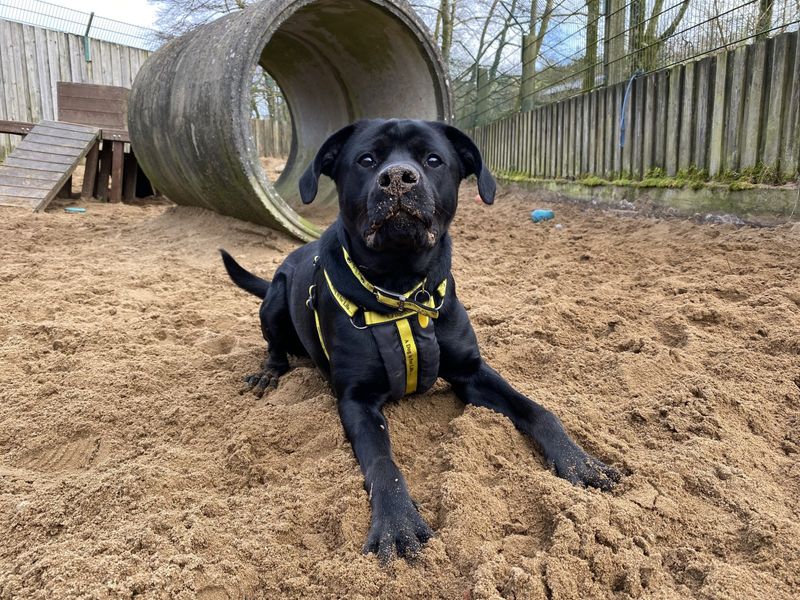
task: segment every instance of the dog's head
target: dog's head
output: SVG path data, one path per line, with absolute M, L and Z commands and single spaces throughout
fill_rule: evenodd
M 474 143 L 466 134 L 445 123 L 408 120 L 366 120 L 352 124 L 331 135 L 323 144 L 315 158 L 298 182 L 302 201 L 308 205 L 316 196 L 319 176 L 323 174 L 333 179 L 338 191 L 341 218 L 349 234 L 363 240 L 367 247 L 376 251 L 389 250 L 422 251 L 433 248 L 445 233 L 456 211 L 458 189 L 461 180 L 470 175 L 476 175 L 480 197 L 488 205 L 494 201 L 495 183 Z

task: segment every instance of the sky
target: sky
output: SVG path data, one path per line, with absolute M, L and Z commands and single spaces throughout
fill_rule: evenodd
M 99 16 L 149 28 L 155 28 L 156 8 L 145 0 L 127 0 L 123 1 L 95 0 L 49 0 L 55 4 L 60 4 L 76 10 L 87 12 L 95 12 Z

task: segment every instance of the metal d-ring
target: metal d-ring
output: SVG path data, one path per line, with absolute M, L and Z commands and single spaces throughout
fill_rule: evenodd
M 353 320 L 353 316 L 349 318 L 351 324 L 355 329 L 359 330 L 363 330 L 368 329 L 368 326 L 367 325 L 363 326 L 357 326 Z
M 419 289 L 415 295 L 414 299 L 418 304 L 422 305 L 429 300 L 432 299 L 432 294 L 424 289 Z M 445 299 L 443 296 L 439 305 L 432 307 L 428 307 L 429 309 L 438 313 L 444 305 Z M 425 301 L 420 301 L 416 298 L 421 292 L 425 293 L 427 297 Z
M 419 304 L 423 305 L 432 298 L 431 293 L 422 288 L 415 293 L 414 297 L 414 301 Z M 419 300 L 419 294 L 424 293 L 426 297 L 424 300 Z

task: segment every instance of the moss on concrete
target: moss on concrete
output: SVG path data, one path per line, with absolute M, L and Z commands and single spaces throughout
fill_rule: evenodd
M 574 180 L 560 178 L 548 179 L 532 177 L 523 171 L 498 171 L 496 176 L 505 181 L 519 183 L 540 183 L 549 182 L 578 184 L 591 188 L 609 186 L 651 189 L 687 189 L 698 191 L 708 188 L 715 189 L 722 185 L 731 191 L 751 190 L 759 186 L 781 186 L 789 182 L 775 167 L 758 163 L 757 165 L 737 171 L 726 170 L 713 177 L 709 175 L 707 170 L 694 167 L 679 170 L 675 176 L 668 176 L 662 168 L 656 167 L 647 171 L 642 178 L 637 178 L 626 172 L 612 173 L 608 179 L 593 175 L 587 175 Z
M 737 179 L 728 183 L 712 181 L 703 181 L 700 173 L 694 174 L 694 179 L 661 177 L 653 177 L 641 181 L 619 178 L 610 181 L 595 177 L 573 181 L 529 178 L 517 173 L 512 179 L 501 173 L 497 173 L 500 182 L 517 184 L 529 190 L 550 193 L 576 201 L 619 208 L 656 209 L 666 210 L 675 215 L 693 215 L 699 213 L 719 213 L 734 214 L 745 220 L 767 224 L 789 220 L 800 220 L 800 210 L 796 210 L 800 191 L 795 187 L 785 186 L 781 187 L 760 185 Z

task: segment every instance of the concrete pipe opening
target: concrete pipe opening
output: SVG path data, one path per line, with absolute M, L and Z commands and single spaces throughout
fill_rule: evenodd
M 315 203 L 303 209 L 297 189 L 298 179 L 328 135 L 356 119 L 378 117 L 405 117 L 437 120 L 450 118 L 450 97 L 445 71 L 438 53 L 425 28 L 408 4 L 401 0 L 330 0 L 308 1 L 277 0 L 262 2 L 203 26 L 167 44 L 147 60 L 134 82 L 129 105 L 129 128 L 133 149 L 141 166 L 156 188 L 177 204 L 205 207 L 220 213 L 283 230 L 305 241 L 319 236 L 319 223 L 329 220 L 337 202 L 332 184 L 325 182 Z M 277 181 L 270 181 L 260 163 L 250 123 L 252 78 L 258 64 L 274 78 L 285 96 L 293 126 L 293 140 L 286 166 Z

